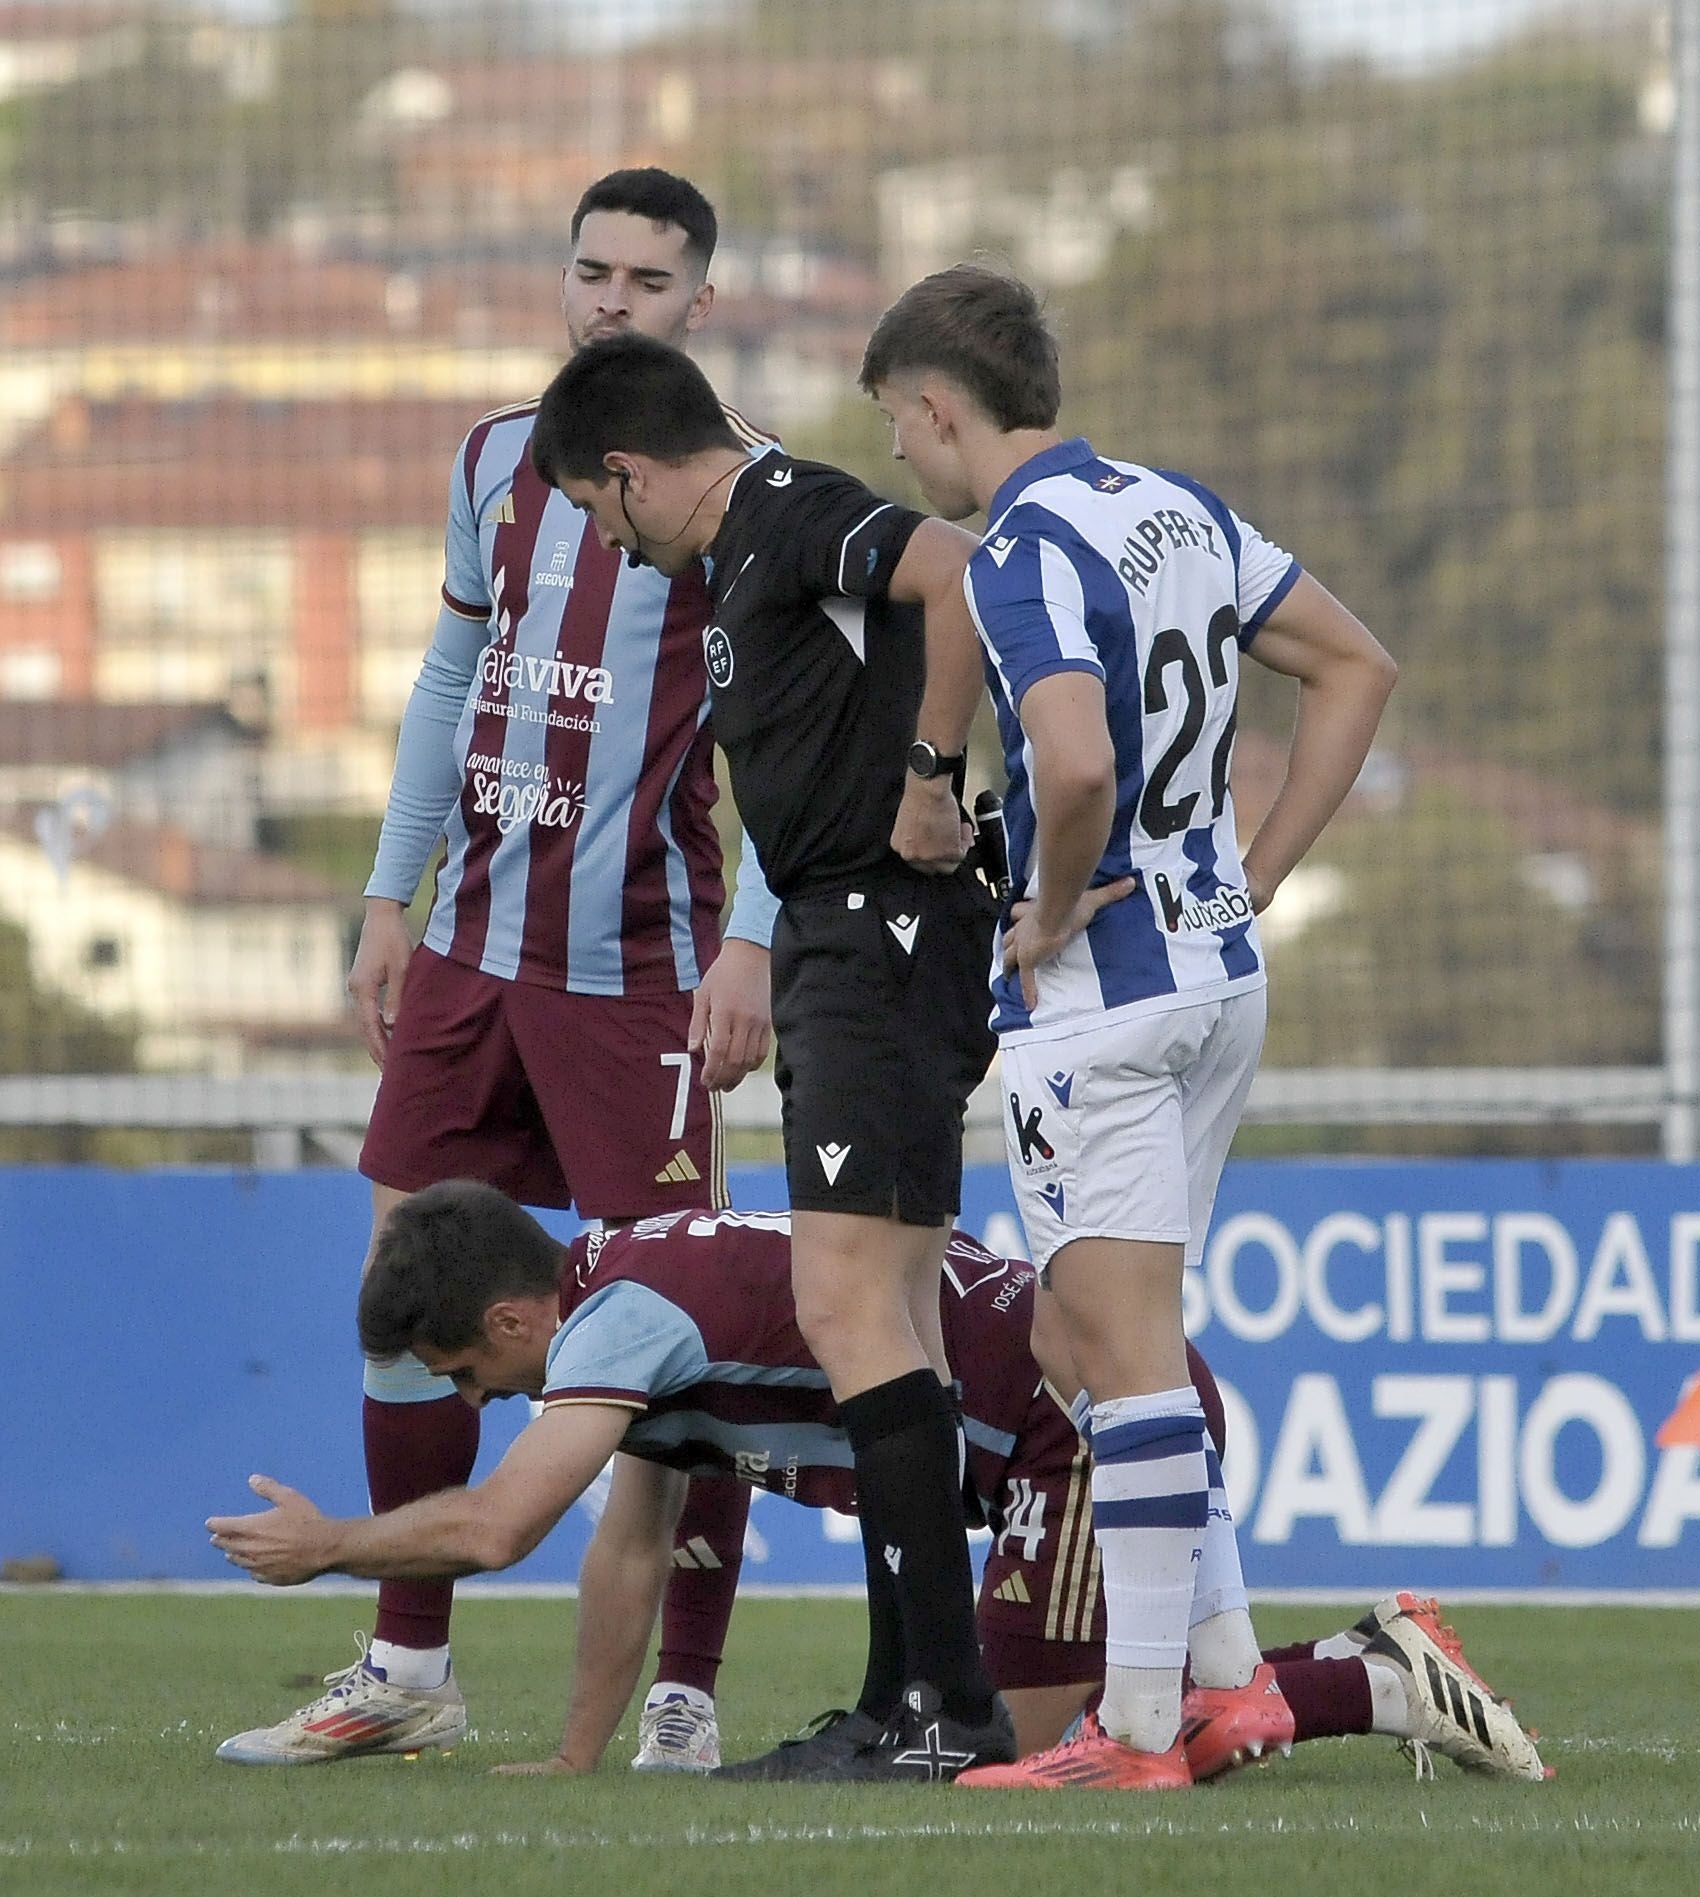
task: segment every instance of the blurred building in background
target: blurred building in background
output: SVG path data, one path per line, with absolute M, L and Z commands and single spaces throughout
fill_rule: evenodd
M 619 9 L 619 33 L 586 35 L 587 11 L 522 1 L 286 0 L 273 8 L 135 3 L 0 8 L 0 966 L 21 971 L 0 1011 L 0 1070 L 266 1071 L 362 1059 L 339 1025 L 340 959 L 386 791 L 396 724 L 435 616 L 449 460 L 479 413 L 538 391 L 565 347 L 556 298 L 572 203 L 606 169 L 653 162 L 692 174 L 720 208 L 719 303 L 696 353 L 724 395 L 798 451 L 826 454 L 909 497 L 854 370 L 879 309 L 915 276 L 972 253 L 1001 258 L 1045 287 L 1064 347 L 1069 423 L 1117 454 L 1189 468 L 1306 561 L 1395 650 L 1404 671 L 1382 746 L 1344 815 L 1268 920 L 1277 995 L 1269 1058 L 1274 1069 L 1649 1068 L 1660 1060 L 1661 756 L 1672 85 L 1664 4 L 1480 4 L 1463 32 L 1403 0 L 876 1 L 688 0 Z M 1290 695 L 1253 680 L 1245 700 L 1235 788 L 1248 826 L 1275 792 Z M 1595 1138 L 1646 1147 L 1652 1120 Z

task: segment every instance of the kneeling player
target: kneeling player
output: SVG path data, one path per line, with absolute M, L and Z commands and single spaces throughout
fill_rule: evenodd
M 940 1320 L 950 1362 L 959 1370 L 969 1449 L 969 1487 L 995 1538 L 983 1569 L 977 1615 L 987 1673 L 1010 1707 L 1021 1756 L 1053 1746 L 1102 1687 L 1105 1611 L 1090 1511 L 1090 1457 L 1071 1417 L 1029 1346 L 1037 1300 L 1032 1267 L 1000 1258 L 959 1232 L 946 1250 Z M 1406 1593 L 1380 1602 L 1353 1627 L 1324 1641 L 1271 1650 L 1250 1688 L 1189 1693 L 1183 1730 L 1194 1780 L 1216 1777 L 1273 1745 L 1371 1732 L 1391 1733 L 1415 1748 L 1420 1772 L 1431 1748 L 1473 1771 L 1537 1780 L 1543 1772 L 1530 1740 L 1469 1663 L 1432 1603 Z M 573 1691 L 560 1750 L 549 1760 L 503 1772 L 586 1772 L 596 1769 L 639 1679 L 670 1558 L 670 1515 L 661 1467 L 620 1456 L 610 1497 L 582 1567 Z M 899 1687 L 892 1607 L 872 1599 L 866 1674 L 854 1707 L 823 1714 L 805 1734 L 719 1776 L 740 1779 L 832 1779 L 853 1751 L 878 1737 Z M 707 1285 L 735 1286 L 766 1252 L 776 1269 L 786 1241 L 781 1214 L 673 1219 L 658 1240 Z M 1209 1366 L 1189 1344 L 1189 1368 L 1218 1458 L 1226 1441 L 1222 1402 Z M 825 1477 L 796 1499 L 855 1512 L 853 1484 L 846 1470 Z M 1074 1381 L 1043 1316 L 1041 1349 L 1065 1386 Z M 1197 1616 L 1220 1610 L 1214 1595 L 1203 1589 Z M 755 1479 L 790 1493 L 771 1467 Z M 1288 1723 L 1270 1728 L 1268 1705 Z
M 361 1344 L 376 1358 L 408 1348 L 477 1404 L 508 1393 L 542 1396 L 546 1407 L 477 1489 L 448 1490 L 376 1517 L 336 1521 L 267 1477 L 252 1480 L 271 1512 L 209 1522 L 216 1546 L 262 1581 L 289 1586 L 333 1570 L 371 1578 L 467 1573 L 510 1566 L 537 1545 L 619 1449 L 611 1501 L 583 1566 L 575 1696 L 555 1770 L 593 1770 L 631 1695 L 659 1602 L 687 1473 L 723 1470 L 812 1506 L 854 1507 L 851 1461 L 825 1376 L 801 1342 L 791 1298 L 786 1214 L 680 1213 L 560 1246 L 521 1208 L 489 1188 L 457 1181 L 416 1194 L 389 1216 L 361 1297 Z M 1103 1680 L 1102 1618 L 1081 1444 L 1028 1348 L 1034 1273 L 958 1235 L 948 1252 L 941 1307 L 950 1358 L 962 1368 L 971 1482 L 998 1533 L 980 1598 L 988 1668 L 1007 1692 L 1023 1750 L 1050 1744 Z M 1189 1701 L 1188 1746 L 1198 1778 L 1227 1768 L 1258 1743 L 1368 1728 L 1378 1708 L 1367 1668 L 1326 1645 L 1296 1703 L 1303 1726 L 1272 1733 L 1255 1702 L 1269 1668 L 1248 1688 Z M 853 1779 L 901 1692 L 894 1599 L 871 1587 L 869 1666 L 855 1711 L 729 1775 Z M 1539 1776 L 1532 1746 L 1474 1674 L 1402 1611 L 1364 1636 L 1365 1652 L 1390 1642 L 1410 1680 L 1481 1728 L 1472 1742 L 1511 1776 Z M 948 1779 L 961 1763 L 935 1748 L 916 1748 L 899 1775 Z M 343 1723 L 333 1690 L 319 1715 L 328 1731 Z M 1208 1414 L 1215 1387 L 1195 1360 Z M 1408 1730 L 1446 1751 L 1441 1733 Z

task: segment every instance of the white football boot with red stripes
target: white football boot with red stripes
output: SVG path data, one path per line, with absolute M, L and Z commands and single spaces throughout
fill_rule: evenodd
M 380 1754 L 416 1754 L 427 1749 L 451 1750 L 465 1735 L 467 1722 L 464 1698 L 451 1671 L 439 1687 L 406 1688 L 391 1684 L 366 1658 L 366 1639 L 357 1635 L 361 1656 L 352 1666 L 326 1676 L 327 1692 L 275 1725 L 238 1734 L 220 1744 L 214 1756 L 220 1761 L 249 1765 L 306 1765 Z

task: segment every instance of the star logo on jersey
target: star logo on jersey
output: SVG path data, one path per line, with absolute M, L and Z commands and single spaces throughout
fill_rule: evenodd
M 734 673 L 735 658 L 731 641 L 724 628 L 716 624 L 709 627 L 704 635 L 705 662 L 711 682 L 717 689 L 725 689 L 731 683 Z
M 1015 548 L 1017 541 L 1014 536 L 1002 536 L 986 541 L 986 549 L 996 566 L 1001 569 Z
M 1111 471 L 1099 479 L 1095 484 L 1098 490 L 1107 493 L 1116 493 L 1127 484 L 1126 477 L 1118 473 Z
M 912 955 L 918 931 L 919 917 L 905 915 L 886 920 L 886 926 L 907 955 Z
M 1046 1076 L 1046 1084 L 1059 1106 L 1065 1109 L 1069 1107 L 1074 1075 L 1066 1072 L 1058 1072 Z
M 816 1151 L 828 1185 L 834 1185 L 852 1149 L 850 1145 L 830 1142 L 824 1145 L 817 1145 Z
M 793 483 L 793 469 L 785 468 L 776 471 L 767 477 L 767 485 L 776 489 L 784 489 Z
M 1047 1205 L 1058 1222 L 1065 1222 L 1065 1193 L 1061 1184 L 1054 1181 L 1039 1188 L 1039 1196 Z

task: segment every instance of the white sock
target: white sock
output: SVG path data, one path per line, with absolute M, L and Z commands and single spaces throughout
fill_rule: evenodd
M 1350 1632 L 1342 1632 L 1313 1643 L 1313 1657 L 1317 1659 L 1346 1659 L 1361 1658 L 1363 1653 L 1363 1638 Z
M 374 1639 L 370 1644 L 367 1655 L 368 1664 L 382 1672 L 389 1684 L 411 1689 L 432 1688 L 445 1684 L 450 1667 L 450 1647 L 445 1645 L 429 1649 L 413 1649 Z
M 1213 1615 L 1194 1624 L 1189 1633 L 1189 1649 L 1193 1681 L 1199 1686 L 1217 1688 L 1244 1686 L 1249 1683 L 1262 1660 L 1249 1615 L 1244 1607 Z
M 1205 1460 L 1208 1483 L 1207 1516 L 1195 1578 L 1189 1646 L 1193 1680 L 1202 1687 L 1241 1687 L 1249 1682 L 1262 1659 L 1249 1615 L 1234 1524 L 1220 1462 L 1213 1447 L 1206 1443 Z
M 1410 1737 L 1410 1717 L 1408 1700 L 1398 1669 L 1389 1665 L 1366 1660 L 1364 1664 L 1372 1700 L 1372 1732 L 1399 1737 Z
M 682 1699 L 699 1711 L 711 1715 L 716 1711 L 714 1697 L 688 1685 L 658 1679 L 650 1688 L 645 1698 L 643 1710 L 647 1712 L 671 1699 Z
M 1130 1668 L 1107 1664 L 1104 1697 L 1097 1716 L 1105 1732 L 1137 1749 L 1159 1753 L 1169 1750 L 1178 1734 L 1182 1699 L 1182 1677 L 1180 1669 Z
M 1107 1733 L 1143 1750 L 1166 1752 L 1177 1736 L 1195 1568 L 1203 1538 L 1207 1501 L 1204 1421 L 1195 1390 L 1188 1387 L 1096 1403 L 1092 1410 L 1093 1522 L 1101 1559 L 1106 1610 L 1106 1688 L 1099 1718 Z

